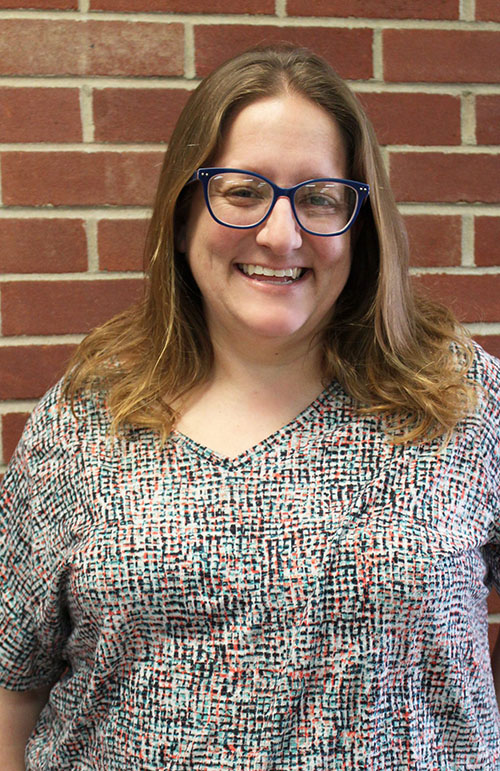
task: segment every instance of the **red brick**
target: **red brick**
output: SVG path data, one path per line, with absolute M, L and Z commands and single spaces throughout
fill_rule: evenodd
M 476 0 L 475 6 L 476 8 L 476 19 L 484 21 L 500 21 L 500 5 L 498 0 Z
M 268 44 L 286 41 L 308 47 L 326 58 L 343 77 L 354 79 L 369 78 L 373 76 L 372 55 L 372 31 L 368 29 L 332 29 L 316 27 L 287 27 L 231 25 L 195 26 L 196 71 L 198 75 L 205 76 L 223 61 L 248 48 L 260 44 Z
M 490 653 L 492 653 L 496 642 L 499 636 L 500 630 L 500 624 L 496 623 L 488 623 L 488 633 Z
M 15 335 L 40 335 L 86 333 L 91 329 L 123 310 L 142 296 L 143 281 L 138 279 L 114 279 L 110 280 L 83 281 L 71 280 L 65 281 L 7 282 L 1 287 L 2 309 L 2 328 L 4 336 Z
M 168 76 L 183 75 L 183 66 L 184 29 L 182 24 L 149 23 L 134 21 L 66 20 L 6 19 L 0 21 L 0 75 L 67 75 Z
M 395 18 L 426 19 L 459 19 L 459 0 L 442 0 L 431 2 L 427 0 L 351 0 L 346 4 L 345 0 L 315 0 L 313 4 L 310 0 L 288 0 L 286 13 L 290 16 L 295 15 L 336 17 Z
M 484 266 L 500 266 L 500 220 L 498 216 L 485 217 L 475 217 L 475 261 L 477 265 Z
M 497 82 L 500 77 L 500 58 L 498 54 L 499 42 L 498 33 L 490 31 L 436 30 L 400 30 L 392 29 L 383 31 L 384 71 L 385 79 L 389 81 L 430 82 Z
M 275 0 L 270 0 L 91 0 L 90 10 L 163 12 L 180 13 L 230 13 L 273 14 L 275 9 Z
M 19 8 L 49 10 L 49 9 L 64 10 L 78 10 L 78 0 L 0 0 L 0 8 L 5 9 L 15 9 Z
M 425 152 L 411 153 L 391 153 L 390 158 L 391 181 L 396 197 L 400 201 L 428 202 L 432 201 L 449 202 L 476 202 L 495 203 L 500 201 L 500 156 L 479 153 L 475 154 Z
M 53 273 L 83 271 L 87 270 L 87 248 L 83 220 L 43 219 L 0 219 L 0 273 Z
M 385 93 L 361 93 L 357 95 L 374 125 L 380 144 L 443 145 L 453 145 L 461 143 L 460 114 L 460 101 L 458 97 L 437 94 L 397 93 L 389 92 Z
M 20 438 L 29 413 L 9 413 L 2 416 L 2 457 L 4 463 L 8 463 Z
M 143 258 L 145 238 L 149 221 L 145 219 L 137 220 L 104 220 L 98 223 L 98 240 L 99 266 L 101 270 L 116 271 L 143 271 Z
M 7 205 L 49 205 L 53 206 L 92 205 L 150 205 L 153 199 L 163 154 L 150 152 L 102 152 L 90 153 L 69 151 L 57 153 L 51 152 L 19 152 L 4 153 L 2 160 L 3 203 Z
M 417 290 L 452 308 L 460 320 L 465 323 L 480 322 L 500 322 L 500 275 L 462 275 L 426 274 L 412 277 Z
M 494 356 L 500 359 L 500 335 L 474 335 L 474 339 L 489 353 Z
M 189 96 L 190 91 L 179 89 L 113 89 L 94 90 L 93 103 L 96 141 L 117 143 L 124 142 L 168 142 L 176 122 Z
M 435 266 L 448 266 L 461 265 L 461 218 L 457 216 L 435 215 L 409 215 L 404 218 L 408 233 L 410 245 L 411 265 L 424 267 Z
M 478 144 L 500 144 L 500 95 L 479 95 L 476 99 L 476 136 Z
M 81 141 L 82 133 L 80 117 L 79 94 L 77 89 L 57 88 L 8 88 L 0 88 L 0 142 L 64 142 Z
M 500 613 L 500 597 L 497 592 L 493 587 L 488 597 L 488 612 L 491 614 L 496 614 Z
M 0 347 L 0 399 L 30 399 L 39 398 L 64 372 L 75 346 L 65 344 L 63 345 L 53 345 Z

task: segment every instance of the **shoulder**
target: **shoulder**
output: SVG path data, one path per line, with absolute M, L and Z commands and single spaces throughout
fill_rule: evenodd
M 487 475 L 494 478 L 494 486 L 497 490 L 500 483 L 500 360 L 489 354 L 477 343 L 473 343 L 473 360 L 467 374 L 467 378 L 474 388 L 475 400 L 473 407 L 468 416 L 459 424 L 468 440 L 463 449 L 471 460 L 474 456 L 483 469 L 488 468 Z
M 22 454 L 27 461 L 32 461 L 74 455 L 82 444 L 100 435 L 106 435 L 109 430 L 110 420 L 104 397 L 100 393 L 88 392 L 81 393 L 72 401 L 67 399 L 64 392 L 64 381 L 60 379 L 42 398 L 32 412 L 28 420 L 16 452 L 17 455 Z
M 472 382 L 477 388 L 479 405 L 483 408 L 488 408 L 494 415 L 500 415 L 500 360 L 488 353 L 479 345 L 479 344 L 472 342 L 474 354 L 471 366 L 467 374 L 468 380 Z
M 64 397 L 64 384 L 61 380 L 45 394 L 33 411 L 7 468 L 0 487 L 0 514 L 2 518 L 26 519 L 31 529 L 45 532 L 48 521 L 53 525 L 61 520 L 69 511 L 73 511 L 98 472 L 109 432 L 109 417 L 102 397 L 95 393 L 82 393 L 71 403 Z

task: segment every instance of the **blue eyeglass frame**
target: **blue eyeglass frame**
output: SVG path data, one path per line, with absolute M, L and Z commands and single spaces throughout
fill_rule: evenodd
M 285 197 L 289 199 L 295 220 L 302 230 L 312 235 L 323 237 L 333 237 L 344 233 L 351 228 L 358 216 L 362 206 L 369 194 L 370 190 L 369 184 L 341 178 L 316 178 L 304 181 L 290 188 L 282 188 L 266 177 L 258 173 L 243 169 L 220 167 L 201 167 L 194 173 L 188 182 L 202 181 L 205 201 L 208 210 L 212 217 L 218 224 L 235 229 L 251 229 L 263 223 L 270 215 L 278 198 Z M 222 221 L 215 215 L 210 205 L 208 191 L 208 183 L 213 176 L 226 172 L 248 174 L 269 184 L 273 191 L 273 198 L 267 214 L 253 225 L 232 225 Z M 357 204 L 354 212 L 349 222 L 342 230 L 332 234 L 312 231 L 302 225 L 295 209 L 294 196 L 296 191 L 302 187 L 313 182 L 324 182 L 329 181 L 342 183 L 354 189 L 357 194 Z

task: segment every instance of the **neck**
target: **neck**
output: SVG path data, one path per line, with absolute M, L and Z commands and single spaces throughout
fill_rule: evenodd
M 296 347 L 271 346 L 268 341 L 258 348 L 254 345 L 244 346 L 240 340 L 231 346 L 224 337 L 223 343 L 212 336 L 214 351 L 214 366 L 209 380 L 191 391 L 174 406 L 179 410 L 178 430 L 203 445 L 230 457 L 235 457 L 241 452 L 253 446 L 289 422 L 317 398 L 323 389 L 319 363 L 320 346 L 310 347 L 305 351 L 300 351 Z
M 279 343 L 272 340 L 263 340 L 256 343 L 238 339 L 230 341 L 219 341 L 216 336 L 212 336 L 214 355 L 213 382 L 224 383 L 245 393 L 270 392 L 287 392 L 293 390 L 307 391 L 321 388 L 320 346 L 318 342 L 294 345 Z

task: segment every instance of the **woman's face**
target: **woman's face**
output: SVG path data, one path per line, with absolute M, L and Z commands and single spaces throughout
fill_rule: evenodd
M 186 253 L 192 273 L 202 294 L 208 327 L 213 341 L 228 341 L 232 338 L 257 347 L 266 343 L 309 344 L 312 338 L 329 320 L 334 305 L 348 278 L 351 258 L 350 233 L 331 237 L 313 236 L 301 230 L 294 217 L 289 199 L 280 197 L 267 220 L 258 227 L 247 230 L 229 228 L 214 221 L 205 205 L 201 184 L 197 184 L 180 247 Z M 283 187 L 290 187 L 311 178 L 346 177 L 346 153 L 340 129 L 324 109 L 302 96 L 290 94 L 281 96 L 259 99 L 239 111 L 228 126 L 222 148 L 210 165 L 258 172 Z M 300 269 L 301 275 L 296 279 L 255 274 L 248 275 L 249 265 L 273 270 Z

